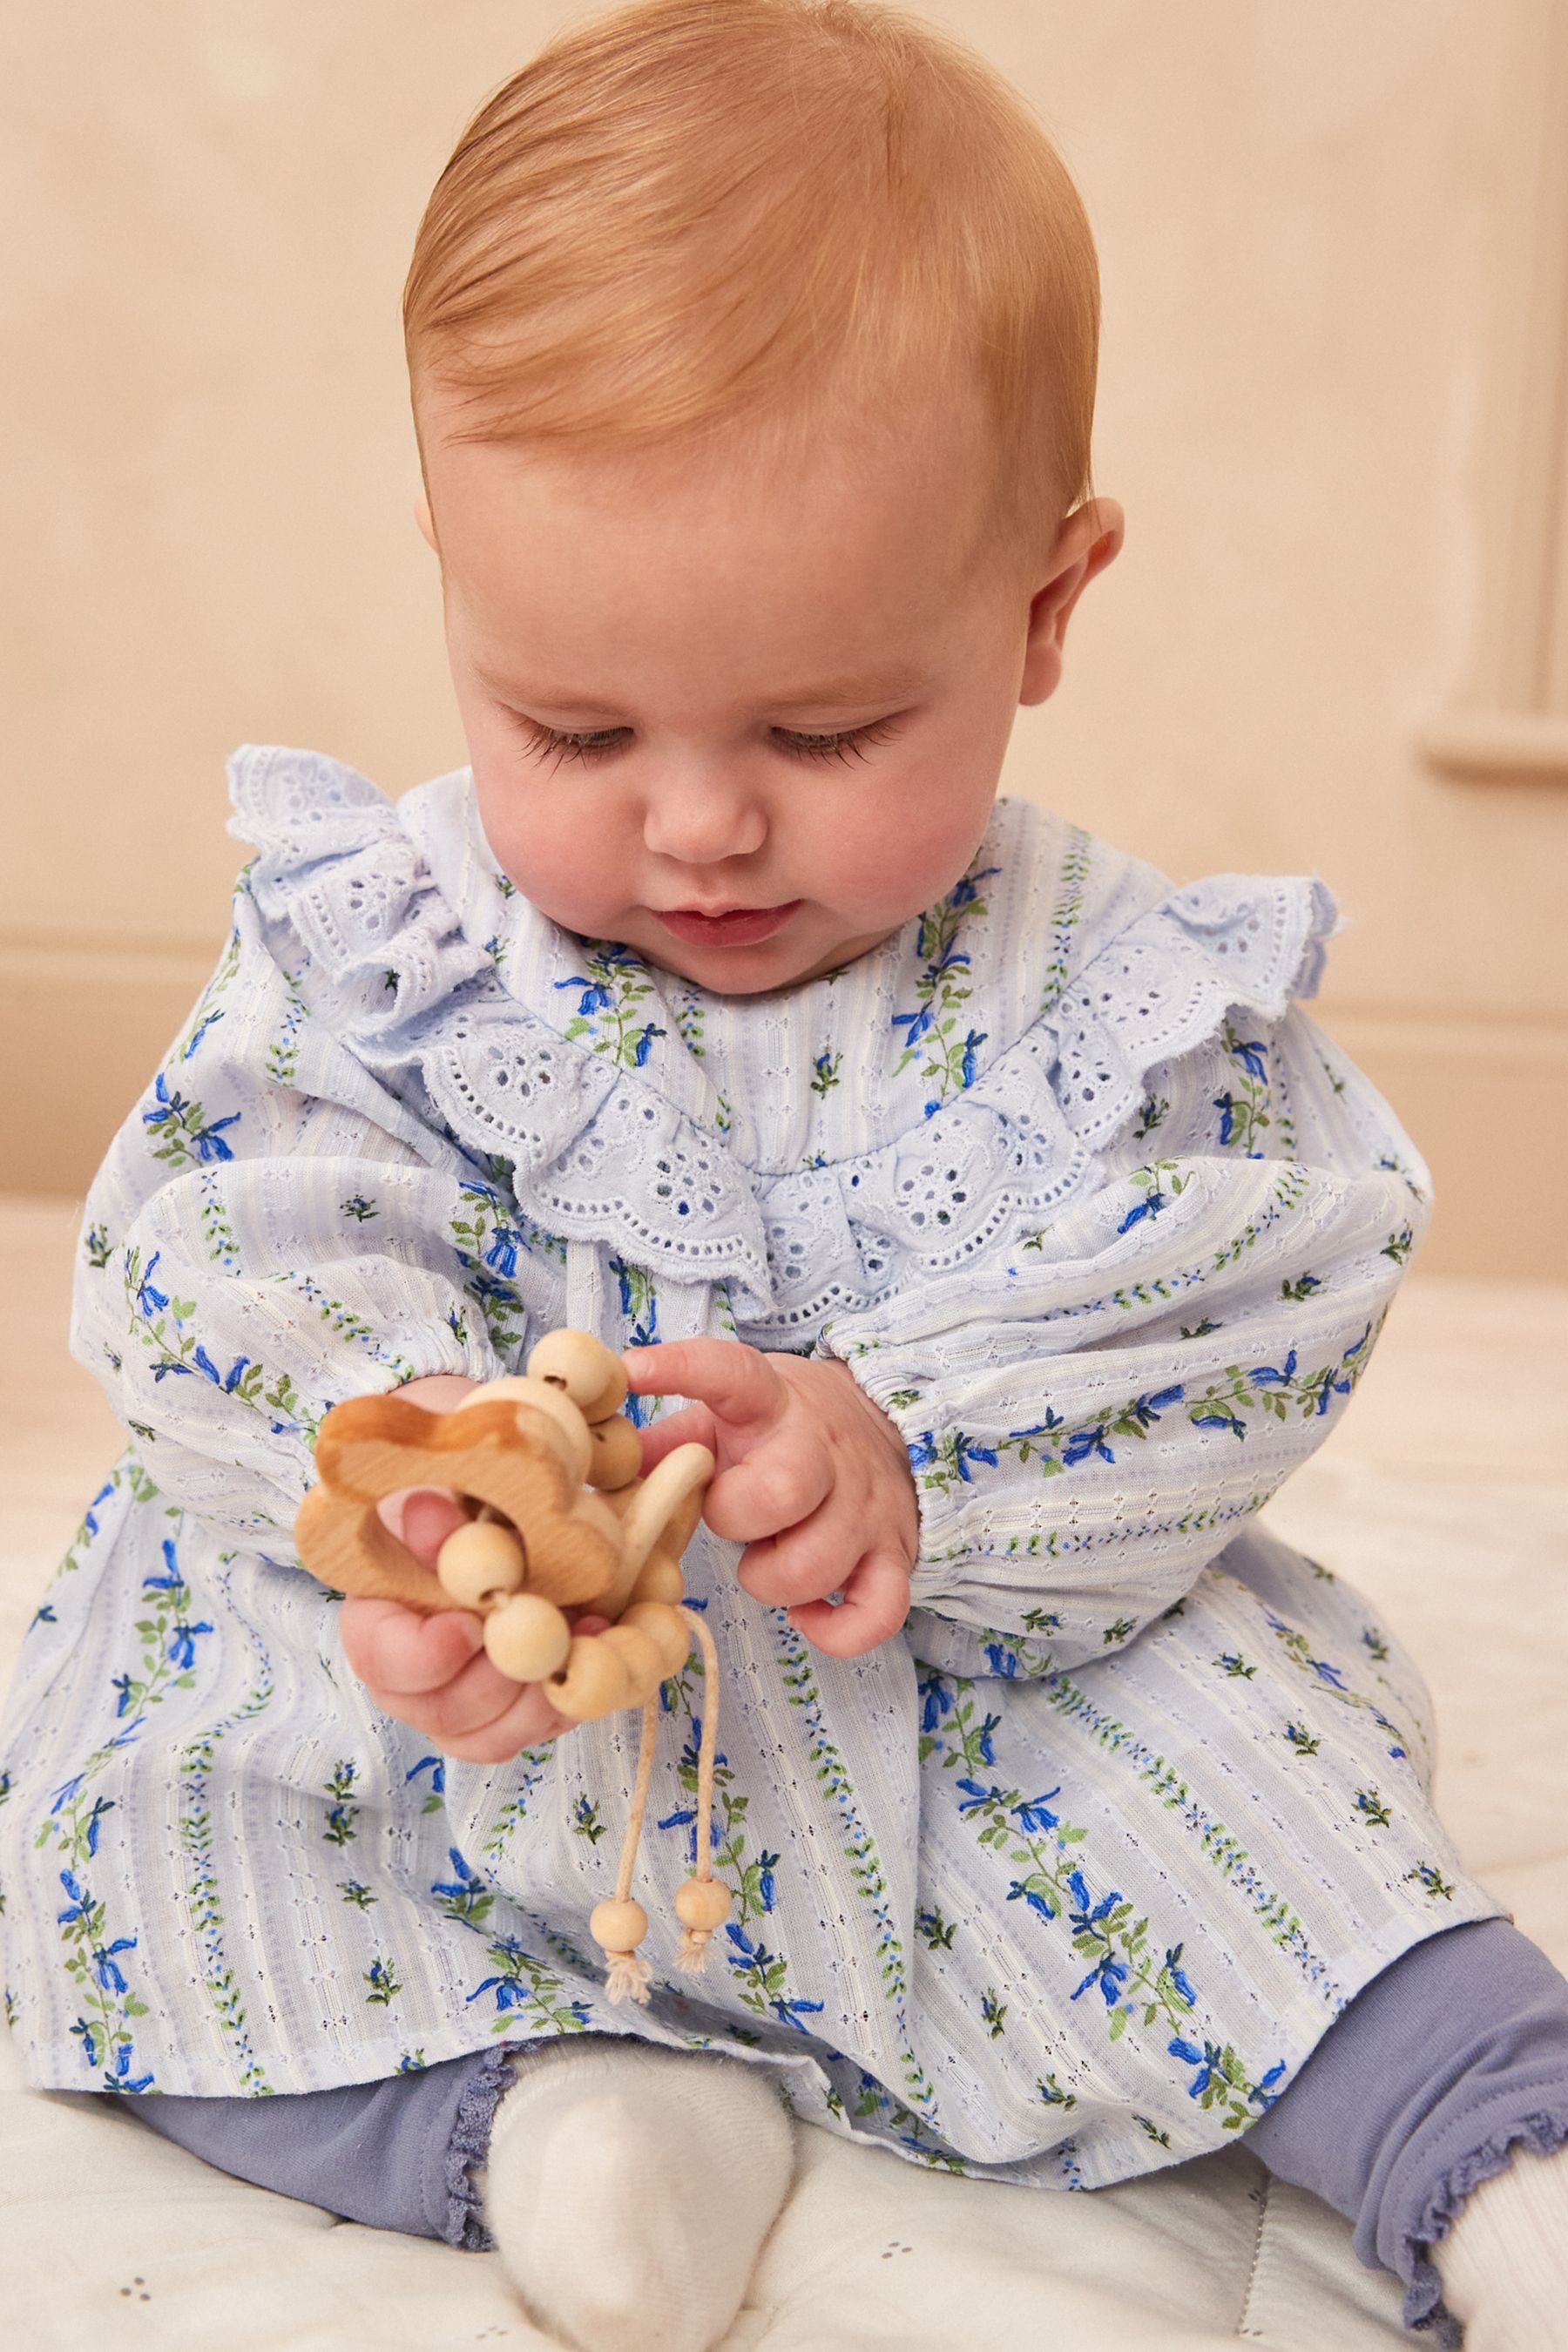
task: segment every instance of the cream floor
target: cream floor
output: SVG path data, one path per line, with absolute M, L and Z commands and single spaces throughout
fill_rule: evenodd
M 1269 1510 L 1272 1525 L 1361 1585 L 1414 1650 L 1432 1685 L 1440 1729 L 1439 1801 L 1466 1859 L 1528 1931 L 1568 1970 L 1568 1391 L 1555 1371 L 1568 1340 L 1568 1291 L 1412 1276 L 1347 1420 Z M 1358 2272 L 1342 2225 L 1310 2200 L 1269 2186 L 1244 2147 L 1094 2200 L 1056 2199 L 942 2180 L 808 2133 L 801 2176 L 730 2345 L 777 2352 L 1056 2345 L 1083 2336 L 1121 2352 L 1187 2352 L 1241 2340 L 1286 2352 L 1377 2352 L 1400 2343 L 1391 2282 Z M 9 2058 L 0 2054 L 0 2205 L 26 2225 L 0 2244 L 0 2302 L 27 2346 L 285 2347 L 324 2352 L 384 2346 L 543 2345 L 507 2296 L 493 2263 L 357 2229 L 216 2177 L 89 2101 L 25 2095 Z M 117 1427 L 95 1385 L 67 1356 L 63 1338 L 77 1211 L 68 1202 L 0 1201 L 0 1667 L 5 1669 L 44 1581 L 118 1444 Z

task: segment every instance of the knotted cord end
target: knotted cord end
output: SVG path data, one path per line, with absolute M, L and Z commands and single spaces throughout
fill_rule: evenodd
M 611 1953 L 606 1979 L 606 1998 L 611 2005 L 629 2003 L 647 2007 L 650 1999 L 649 1989 L 652 1972 L 649 1965 L 637 1951 Z

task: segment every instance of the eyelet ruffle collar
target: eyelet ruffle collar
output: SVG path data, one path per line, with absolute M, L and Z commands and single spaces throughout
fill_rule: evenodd
M 763 998 L 714 997 L 615 950 L 602 981 L 584 962 L 604 948 L 562 933 L 497 875 L 461 773 L 392 803 L 355 772 L 315 753 L 246 747 L 229 763 L 236 834 L 258 846 L 248 885 L 273 949 L 312 1014 L 416 1115 L 494 1176 L 500 1162 L 529 1216 L 564 1240 L 586 1241 L 681 1282 L 721 1282 L 749 1336 L 786 1345 L 907 1283 L 974 1260 L 1007 1233 L 1041 1224 L 1087 1185 L 1096 1159 L 1138 1115 L 1151 1071 L 1215 1035 L 1233 1008 L 1272 1018 L 1315 987 L 1335 914 L 1329 892 L 1311 879 L 1218 877 L 1173 892 L 1156 872 L 1022 802 L 999 802 L 968 882 L 843 974 Z M 583 999 L 616 985 L 616 955 L 638 989 L 640 1025 L 606 1036 Z M 770 1129 L 723 1092 L 750 1071 L 744 1099 L 785 1105 Z M 792 1164 L 777 1164 L 781 1138 L 803 1149 Z

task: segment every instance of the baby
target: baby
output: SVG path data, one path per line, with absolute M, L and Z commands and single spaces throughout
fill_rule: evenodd
M 1053 693 L 1076 602 L 1120 547 L 1121 515 L 1088 489 L 1097 308 L 1093 247 L 1071 184 L 1035 121 L 986 67 L 914 20 L 858 0 L 649 0 L 561 37 L 489 102 L 459 143 L 425 215 L 405 299 L 415 405 L 469 768 L 392 803 L 325 758 L 246 751 L 232 763 L 237 831 L 256 846 L 218 971 L 112 1150 L 87 1206 L 74 1336 L 132 1433 L 34 1625 L 3 1727 L 4 1938 L 19 2042 L 37 2084 L 102 2091 L 223 2169 L 369 2222 L 499 2251 L 526 2307 L 568 2345 L 675 2352 L 723 2336 L 787 2188 L 795 2125 L 830 2128 L 925 2164 L 1047 2188 L 1099 2188 L 1247 2137 L 1266 2162 L 1354 2219 L 1360 2252 L 1405 2278 L 1407 2316 L 1481 2348 L 1563 2345 L 1568 1987 L 1461 1869 L 1426 1797 L 1430 1735 L 1419 1676 L 1354 1593 L 1259 1530 L 1256 1512 L 1345 1409 L 1426 1211 L 1422 1168 L 1383 1102 L 1302 1015 L 1334 917 L 1321 885 L 1226 876 L 1186 888 L 995 788 L 1015 709 Z M 381 1390 L 447 1410 L 564 1323 L 626 1350 L 647 1463 L 695 1434 L 719 1463 L 686 1572 L 726 1675 L 712 1839 L 734 1906 L 706 1979 L 680 1978 L 655 1925 L 649 2004 L 612 2007 L 587 1932 L 636 1754 L 635 1716 L 573 1728 L 489 1662 L 474 1616 L 336 1599 L 300 1571 L 290 1533 L 326 1408 Z M 703 1678 L 694 1663 L 665 1684 L 645 1846 L 648 1912 L 663 1920 L 694 1846 Z M 458 1507 L 424 1489 L 390 1512 L 428 1563 Z

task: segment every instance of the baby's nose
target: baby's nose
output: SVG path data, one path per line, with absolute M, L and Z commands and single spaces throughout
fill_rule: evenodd
M 644 810 L 644 845 L 650 853 L 683 866 L 703 866 L 754 854 L 763 846 L 768 833 L 767 814 L 758 797 L 751 792 L 707 778 L 686 785 L 676 782 L 650 791 Z

